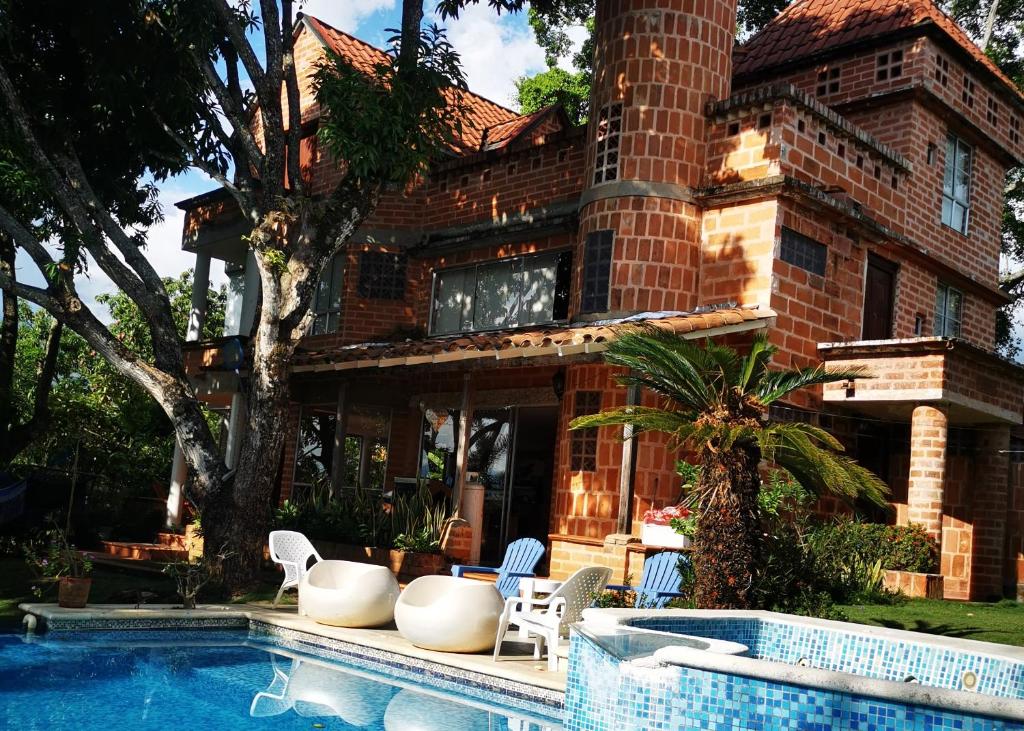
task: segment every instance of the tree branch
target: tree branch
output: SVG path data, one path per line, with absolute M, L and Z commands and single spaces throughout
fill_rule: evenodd
M 0 434 L 14 423 L 14 380 L 19 324 L 18 297 L 13 293 L 5 293 L 3 297 L 2 318 L 0 322 Z M 0 273 L 15 278 L 15 263 L 16 251 L 11 237 L 0 231 Z
M 282 28 L 282 51 L 281 66 L 286 89 L 288 106 L 287 155 L 286 165 L 291 188 L 300 196 L 304 194 L 305 186 L 302 176 L 300 160 L 301 146 L 301 126 L 302 122 L 301 101 L 294 59 L 294 38 L 290 25 L 284 24 Z M 292 0 L 282 0 L 282 17 L 289 20 L 292 15 Z

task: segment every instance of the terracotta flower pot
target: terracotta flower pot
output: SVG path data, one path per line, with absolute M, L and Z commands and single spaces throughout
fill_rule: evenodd
M 60 607 L 67 608 L 84 608 L 87 604 L 91 587 L 92 579 L 88 578 L 63 577 L 59 580 L 58 591 L 58 603 Z
M 439 553 L 416 553 L 392 549 L 389 554 L 389 564 L 393 573 L 403 579 L 410 579 L 422 576 L 438 574 L 444 567 L 445 563 L 444 556 Z

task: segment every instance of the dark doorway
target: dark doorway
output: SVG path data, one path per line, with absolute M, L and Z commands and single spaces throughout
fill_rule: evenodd
M 892 338 L 892 330 L 896 277 L 898 267 L 895 263 L 869 253 L 866 277 L 864 314 L 862 335 L 864 340 L 885 340 Z
M 474 413 L 474 430 L 494 432 L 494 439 L 482 438 L 470 447 L 469 470 L 478 470 L 485 487 L 485 497 L 481 552 L 481 560 L 485 563 L 500 563 L 507 545 L 518 538 L 532 537 L 546 543 L 549 526 L 549 518 L 558 414 L 557 407 L 523 407 Z

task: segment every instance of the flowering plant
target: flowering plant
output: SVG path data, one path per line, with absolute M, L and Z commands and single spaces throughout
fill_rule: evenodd
M 666 507 L 662 509 L 653 509 L 649 510 L 644 513 L 643 522 L 646 524 L 661 525 L 666 526 L 671 525 L 673 520 L 684 519 L 690 515 L 690 510 L 684 506 L 675 505 Z
M 23 543 L 22 549 L 29 567 L 40 582 L 55 584 L 63 577 L 80 578 L 88 576 L 92 570 L 92 563 L 90 554 L 79 552 L 70 542 L 67 533 L 55 522 L 51 520 L 51 527 L 43 533 L 43 537 Z M 33 585 L 32 590 L 37 597 L 43 596 L 45 586 Z

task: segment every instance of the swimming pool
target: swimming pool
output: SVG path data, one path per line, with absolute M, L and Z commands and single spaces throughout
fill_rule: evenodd
M 267 634 L 242 630 L 158 631 L 61 632 L 39 637 L 0 634 L 0 728 L 30 731 L 102 731 L 194 728 L 203 731 L 246 729 L 361 729 L 367 731 L 494 731 L 560 731 L 560 709 L 472 685 L 463 685 L 407 668 L 327 652 L 311 654 Z

